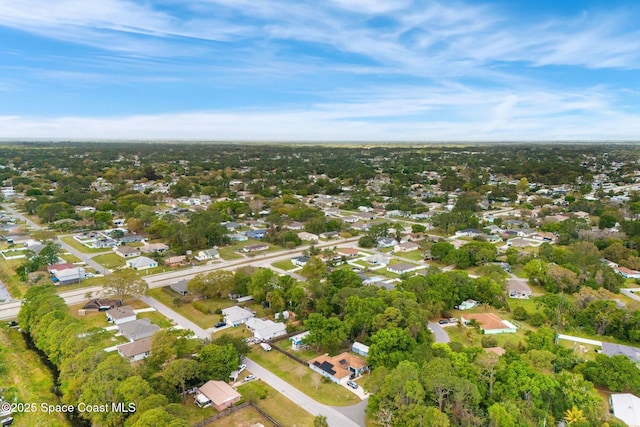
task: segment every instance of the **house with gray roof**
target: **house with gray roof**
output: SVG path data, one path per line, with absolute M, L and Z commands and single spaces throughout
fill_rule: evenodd
M 118 325 L 118 329 L 121 334 L 127 338 L 131 342 L 149 337 L 151 337 L 156 331 L 160 330 L 160 327 L 156 325 L 151 323 L 150 319 L 143 318 Z

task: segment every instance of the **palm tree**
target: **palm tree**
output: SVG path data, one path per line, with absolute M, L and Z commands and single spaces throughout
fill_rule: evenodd
M 567 409 L 565 412 L 565 421 L 566 421 L 568 425 L 574 425 L 586 421 L 586 419 L 584 415 L 582 410 L 578 409 L 575 405 L 571 409 Z

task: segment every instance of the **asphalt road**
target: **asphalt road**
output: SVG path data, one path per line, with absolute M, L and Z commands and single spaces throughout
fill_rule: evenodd
M 444 328 L 437 323 L 433 322 L 428 322 L 429 329 L 430 327 L 433 332 L 434 337 L 436 343 L 446 343 L 450 342 L 450 339 Z
M 352 420 L 332 407 L 320 403 L 311 398 L 280 378 L 250 359 L 244 359 L 243 363 L 247 364 L 247 369 L 259 378 L 296 404 L 315 416 L 322 415 L 326 417 L 330 427 L 361 427 L 360 424 Z

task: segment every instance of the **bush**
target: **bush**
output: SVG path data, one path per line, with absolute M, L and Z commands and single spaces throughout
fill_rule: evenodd
M 176 307 L 180 307 L 182 305 L 182 301 L 181 298 L 177 297 L 173 299 L 173 305 Z
M 210 310 L 209 309 L 205 303 L 201 301 L 193 301 L 192 304 L 195 309 L 205 314 L 210 314 Z
M 368 236 L 364 236 L 360 238 L 358 242 L 358 246 L 362 248 L 371 248 L 375 246 L 376 246 L 376 244 L 375 240 Z
M 481 340 L 481 344 L 483 348 L 497 347 L 497 340 L 494 336 L 490 335 L 484 335 Z
M 515 320 L 517 320 L 521 321 L 526 320 L 529 316 L 529 314 L 524 307 L 519 306 L 513 309 L 513 316 Z
M 540 313 L 535 313 L 530 316 L 529 320 L 529 324 L 535 327 L 538 327 L 543 325 L 546 321 L 546 319 L 544 315 Z

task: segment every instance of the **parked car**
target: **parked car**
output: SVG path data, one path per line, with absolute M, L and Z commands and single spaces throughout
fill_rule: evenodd
M 449 320 L 447 319 L 442 319 L 437 323 L 442 324 L 448 324 L 449 322 Z
M 353 381 L 349 381 L 348 380 L 347 385 L 353 389 L 358 389 L 358 384 Z
M 223 327 L 227 325 L 226 322 L 222 321 L 215 324 L 216 329 L 217 328 Z
M 240 373 L 244 371 L 247 367 L 247 365 L 245 364 L 241 364 L 239 367 L 238 372 Z
M 246 382 L 256 379 L 256 376 L 252 374 L 245 377 L 243 381 Z

